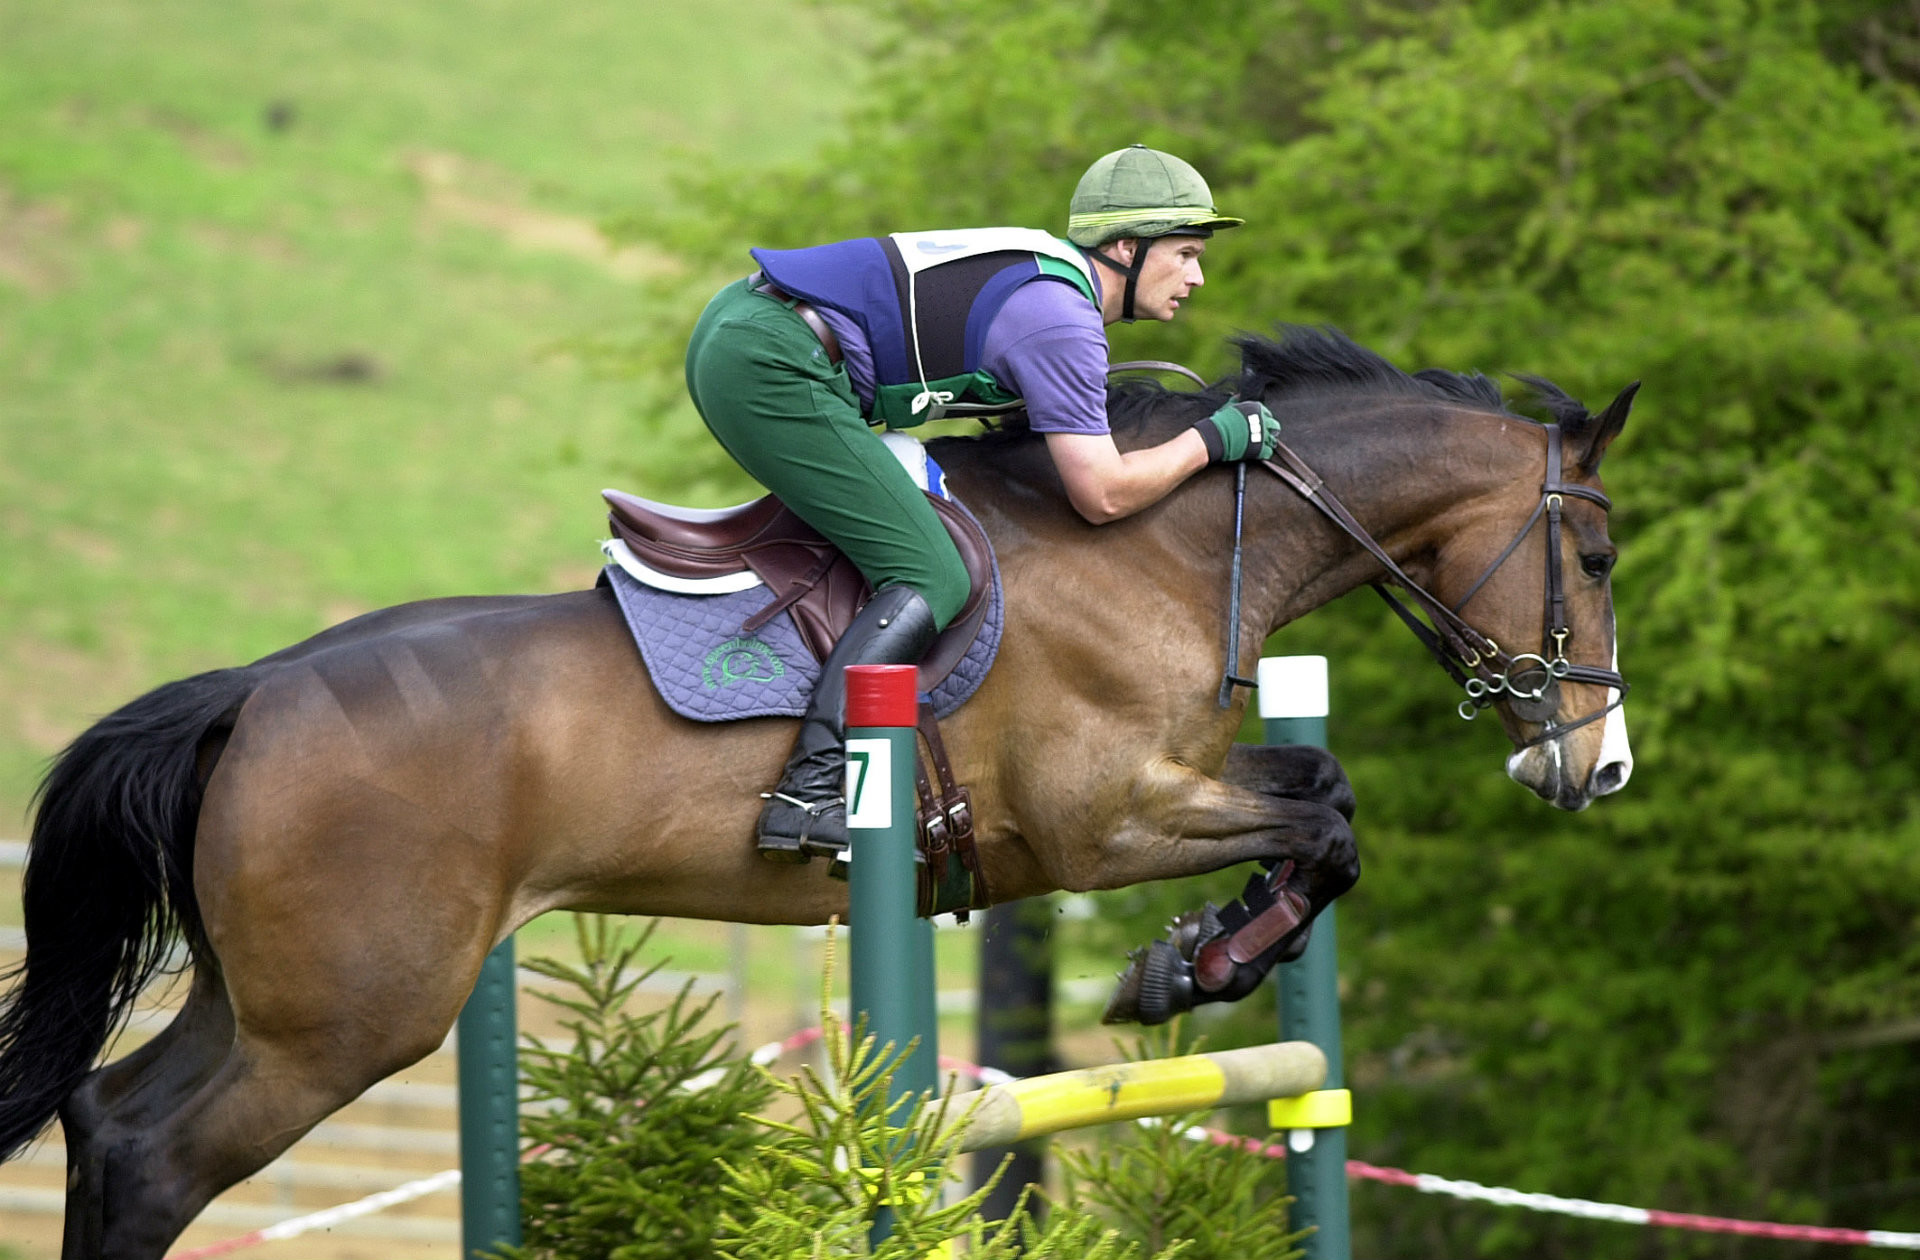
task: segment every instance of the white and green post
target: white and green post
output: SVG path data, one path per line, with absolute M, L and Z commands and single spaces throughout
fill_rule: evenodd
M 1337 948 L 1335 907 L 1329 906 L 1315 918 L 1308 948 L 1298 960 L 1278 967 L 1281 1037 L 1311 1042 L 1324 1052 L 1328 1066 L 1324 1086 L 1315 1092 L 1269 1102 L 1269 1125 L 1287 1133 L 1288 1190 L 1295 1198 L 1294 1225 L 1315 1230 L 1303 1243 L 1307 1260 L 1349 1260 L 1351 1253 L 1347 1177 L 1347 1129 L 1351 1116 L 1351 1097 L 1344 1084 L 1336 954 Z M 1321 655 L 1262 658 L 1258 671 L 1258 700 L 1268 745 L 1299 744 L 1326 748 L 1329 707 L 1327 659 Z

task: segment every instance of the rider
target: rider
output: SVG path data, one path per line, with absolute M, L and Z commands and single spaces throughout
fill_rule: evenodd
M 1164 444 L 1122 452 L 1109 434 L 1106 412 L 1107 325 L 1142 318 L 1169 321 L 1202 278 L 1200 262 L 1212 232 L 1245 222 L 1216 213 L 1208 185 L 1193 167 L 1175 156 L 1137 145 L 1102 156 L 1083 175 L 1072 198 L 1066 242 L 1036 229 L 998 228 L 903 234 L 783 251 L 753 249 L 760 271 L 719 291 L 695 325 L 687 355 L 688 391 L 710 430 L 743 468 L 850 558 L 876 591 L 827 658 L 786 769 L 758 819 L 758 846 L 768 860 L 797 863 L 844 848 L 843 671 L 848 664 L 915 664 L 968 598 L 968 575 L 943 525 L 900 463 L 870 427 L 907 428 L 944 414 L 947 404 L 1023 402 L 1033 431 L 1042 434 L 1073 508 L 1095 525 L 1145 509 L 1208 463 L 1270 456 L 1278 425 L 1258 402 L 1232 402 Z

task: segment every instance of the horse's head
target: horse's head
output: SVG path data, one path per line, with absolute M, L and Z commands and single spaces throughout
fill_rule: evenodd
M 1610 582 L 1616 550 L 1608 535 L 1608 506 L 1596 473 L 1607 448 L 1624 426 L 1638 385 L 1629 385 L 1597 416 L 1544 380 L 1527 378 L 1555 419 L 1549 426 L 1507 426 L 1527 443 L 1522 475 L 1488 498 L 1442 548 L 1434 574 L 1434 592 L 1499 649 L 1468 681 L 1468 714 L 1474 707 L 1493 706 L 1516 749 L 1506 763 L 1509 776 L 1559 808 L 1577 810 L 1626 785 L 1633 766 L 1624 717 Z

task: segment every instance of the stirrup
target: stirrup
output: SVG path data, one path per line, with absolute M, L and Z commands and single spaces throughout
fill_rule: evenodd
M 799 836 L 757 832 L 756 844 L 762 858 L 776 863 L 805 864 L 815 855 L 835 857 L 843 846 L 839 840 L 814 838 L 813 826 L 823 813 L 835 808 L 845 809 L 844 797 L 836 795 L 810 802 L 778 790 L 759 794 L 763 801 L 778 800 L 800 811 L 806 817 Z

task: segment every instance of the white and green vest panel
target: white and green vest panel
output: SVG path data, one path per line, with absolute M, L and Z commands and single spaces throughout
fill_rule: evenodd
M 1097 301 L 1089 262 L 1079 248 L 1034 228 L 989 228 L 895 234 L 786 251 L 754 249 L 752 255 L 773 283 L 793 296 L 843 314 L 864 330 L 873 355 L 876 387 L 870 421 L 895 429 L 912 427 L 945 414 L 950 406 L 1014 404 L 1019 401 L 980 367 L 988 329 L 1007 298 L 1022 284 L 1045 278 L 1074 285 L 1090 303 Z

